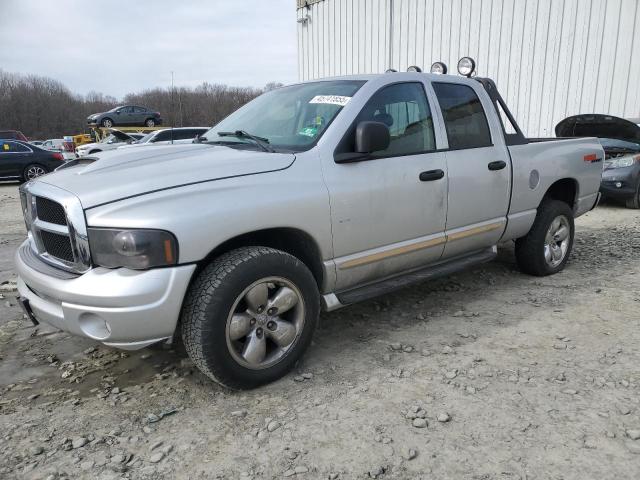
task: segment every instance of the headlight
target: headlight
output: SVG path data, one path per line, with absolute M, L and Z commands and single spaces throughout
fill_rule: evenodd
M 145 269 L 163 266 L 176 265 L 178 258 L 178 242 L 172 233 L 160 230 L 138 229 L 127 230 L 123 229 L 89 228 L 88 233 L 91 253 L 94 263 L 100 266 L 111 268 L 124 267 L 134 269 Z
M 627 156 L 620 157 L 607 160 L 607 164 L 608 168 L 618 168 L 629 167 L 633 165 L 637 162 L 640 162 L 640 155 L 629 155 Z

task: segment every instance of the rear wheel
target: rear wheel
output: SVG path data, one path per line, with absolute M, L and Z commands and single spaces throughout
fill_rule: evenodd
M 154 119 L 148 119 L 145 121 L 145 125 L 148 127 L 153 127 L 155 126 L 155 122 Z
M 101 122 L 102 127 L 109 128 L 113 127 L 114 123 L 113 122 L 110 118 L 104 118 Z
M 636 189 L 636 192 L 633 198 L 629 199 L 626 200 L 626 207 L 632 209 L 640 209 L 640 181 Z
M 532 275 L 541 276 L 553 274 L 562 270 L 566 264 L 572 248 L 574 237 L 574 222 L 572 209 L 565 203 L 557 200 L 544 200 L 540 206 L 534 223 L 527 235 L 516 240 L 515 250 L 518 266 L 524 272 Z
M 182 337 L 187 353 L 202 372 L 215 381 L 230 388 L 247 389 L 271 382 L 285 375 L 302 355 L 310 343 L 319 315 L 319 295 L 315 279 L 309 270 L 299 259 L 281 251 L 265 247 L 244 247 L 227 253 L 215 260 L 200 273 L 187 294 L 181 315 Z
M 39 164 L 30 164 L 24 169 L 23 174 L 23 180 L 28 181 L 38 177 L 47 173 L 48 173 L 47 168 Z

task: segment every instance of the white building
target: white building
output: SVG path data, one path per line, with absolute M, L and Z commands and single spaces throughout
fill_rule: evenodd
M 478 75 L 493 78 L 526 136 L 552 136 L 554 125 L 567 116 L 580 113 L 605 113 L 623 117 L 640 117 L 640 0 L 297 0 L 299 75 L 301 80 L 356 73 L 380 73 L 390 68 L 402 71 L 415 64 L 427 72 L 434 61 L 443 61 L 449 66 L 449 73 L 455 73 L 458 59 L 464 55 L 476 59 Z

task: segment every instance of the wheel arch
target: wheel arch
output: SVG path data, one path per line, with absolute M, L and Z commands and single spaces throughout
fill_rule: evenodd
M 325 281 L 325 276 L 322 258 L 318 244 L 310 234 L 300 229 L 289 227 L 277 227 L 258 230 L 241 234 L 224 241 L 209 252 L 198 264 L 194 277 L 208 264 L 215 258 L 233 249 L 249 246 L 263 246 L 281 250 L 294 256 L 303 262 L 311 272 L 315 279 L 318 287 L 321 291 Z
M 540 203 L 548 199 L 552 199 L 561 201 L 565 203 L 574 211 L 576 207 L 579 193 L 579 185 L 576 179 L 567 177 L 567 178 L 560 179 L 551 184 L 545 193 Z

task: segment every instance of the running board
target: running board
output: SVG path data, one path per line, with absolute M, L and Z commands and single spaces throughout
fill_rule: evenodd
M 474 265 L 488 262 L 494 259 L 497 254 L 497 250 L 495 246 L 487 250 L 483 250 L 479 252 L 425 268 L 417 270 L 360 287 L 336 293 L 335 296 L 342 306 L 359 302 L 401 289 L 409 285 L 449 275 Z M 332 310 L 340 307 L 333 305 Z

